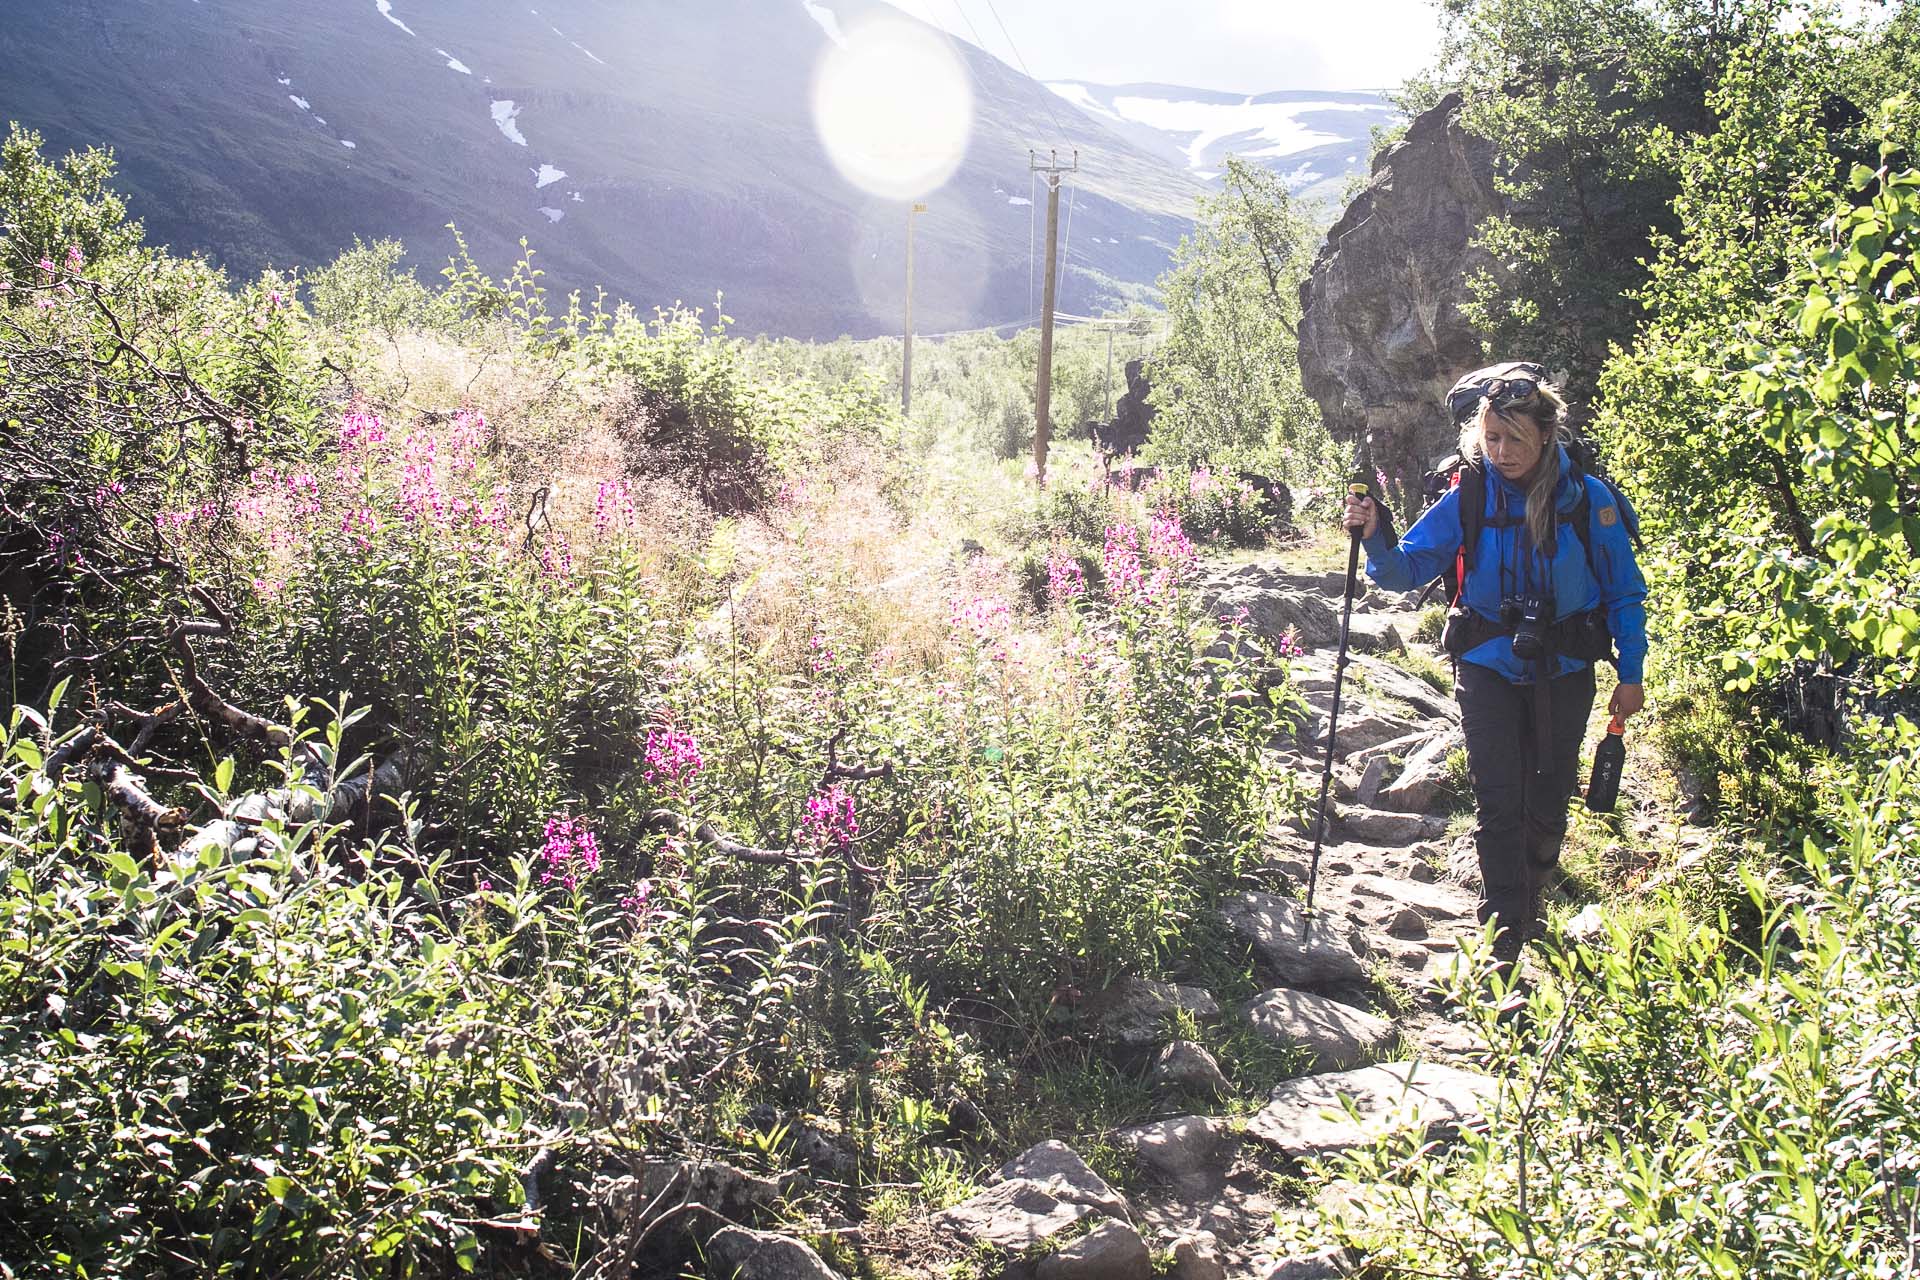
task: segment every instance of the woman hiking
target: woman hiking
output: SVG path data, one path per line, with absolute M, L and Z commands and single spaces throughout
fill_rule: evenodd
M 1412 590 L 1450 571 L 1457 576 L 1443 645 L 1456 660 L 1456 685 L 1478 820 L 1475 837 L 1482 882 L 1479 918 L 1495 925 L 1494 957 L 1509 964 L 1543 928 L 1541 894 L 1559 856 L 1579 764 L 1579 752 L 1595 693 L 1594 660 L 1608 658 L 1619 671 L 1609 710 L 1622 719 L 1642 709 L 1646 588 L 1630 542 L 1631 513 L 1611 485 L 1578 469 L 1567 449 L 1566 405 L 1540 365 L 1513 361 L 1464 376 L 1447 397 L 1463 460 L 1456 484 L 1397 539 L 1370 498 L 1349 497 L 1343 523 L 1362 537 L 1370 578 L 1389 590 Z M 1478 499 L 1478 520 L 1467 508 Z

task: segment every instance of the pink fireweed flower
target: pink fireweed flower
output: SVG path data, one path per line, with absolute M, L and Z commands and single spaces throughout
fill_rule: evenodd
M 1068 603 L 1084 595 L 1086 591 L 1084 571 L 1077 559 L 1056 549 L 1049 557 L 1047 564 L 1048 573 L 1047 594 L 1049 601 L 1057 605 Z
M 1196 548 L 1184 530 L 1177 515 L 1170 511 L 1164 510 L 1152 516 L 1149 523 L 1148 542 L 1149 553 L 1182 572 L 1198 561 Z
M 821 850 L 844 848 L 856 839 L 860 830 L 853 796 L 840 783 L 835 783 L 809 797 L 801 824 L 801 842 L 808 847 Z
M 455 412 L 446 442 L 446 451 L 450 467 L 457 472 L 472 472 L 478 465 L 477 455 L 484 447 L 487 430 L 487 420 L 479 410 L 463 408 Z
M 437 444 L 432 436 L 421 432 L 411 432 L 403 441 L 398 497 L 402 515 L 408 520 L 444 526 L 447 515 L 447 499 L 440 489 L 436 472 Z
M 12 286 L 11 282 L 5 279 L 0 279 L 0 294 L 8 293 L 12 290 Z
M 37 264 L 41 272 L 51 278 L 56 273 L 56 269 L 55 265 L 50 258 L 43 257 Z
M 1202 467 L 1195 470 L 1189 475 L 1189 496 L 1197 496 L 1205 492 L 1213 484 L 1213 475 L 1210 469 Z
M 623 479 L 599 481 L 594 514 L 595 536 L 604 538 L 611 532 L 625 531 L 633 526 L 638 514 L 628 482 Z
M 641 879 L 634 884 L 629 892 L 621 897 L 620 906 L 627 915 L 637 921 L 645 917 L 648 911 L 653 885 L 650 879 Z
M 816 632 L 809 637 L 807 663 L 810 671 L 816 675 L 827 674 L 837 669 L 837 657 L 829 639 L 822 633 Z
M 1301 642 L 1297 629 L 1289 626 L 1281 635 L 1276 646 L 1276 654 L 1283 658 L 1300 658 L 1306 655 L 1307 649 Z
M 378 520 L 372 508 L 363 505 L 343 515 L 341 522 L 341 532 L 352 539 L 360 549 L 364 550 L 370 547 L 372 534 L 378 530 Z
M 556 532 L 548 542 L 539 548 L 538 560 L 543 576 L 561 582 L 570 581 L 573 570 L 573 559 L 569 540 L 565 534 Z
M 1117 523 L 1107 526 L 1102 553 L 1102 565 L 1110 598 L 1117 600 L 1128 599 L 1140 593 L 1143 583 L 1142 565 L 1138 547 L 1138 533 L 1130 524 Z
M 688 786 L 704 768 L 704 760 L 693 737 L 670 727 L 649 729 L 645 745 L 643 776 L 648 782 L 674 792 L 683 794 Z
M 1010 611 L 1006 600 L 983 595 L 976 595 L 968 597 L 956 597 L 950 605 L 950 622 L 956 629 L 970 632 L 975 640 L 985 643 L 998 640 L 1006 632 L 1010 618 Z
M 586 824 L 556 815 L 548 820 L 545 827 L 545 840 L 539 857 L 544 864 L 539 881 L 544 885 L 557 879 L 569 889 L 575 888 L 582 876 L 598 871 L 601 861 L 601 854 L 596 837 Z
M 350 408 L 343 414 L 338 433 L 338 448 L 343 453 L 349 453 L 383 444 L 387 438 L 383 421 L 378 414 L 356 405 Z

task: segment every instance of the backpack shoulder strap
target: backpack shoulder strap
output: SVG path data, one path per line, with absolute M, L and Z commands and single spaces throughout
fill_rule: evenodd
M 1462 539 L 1459 557 L 1460 580 L 1463 584 L 1467 574 L 1473 568 L 1480 533 L 1485 522 L 1486 478 L 1484 464 L 1478 460 L 1467 460 L 1462 463 L 1459 473 L 1457 488 Z

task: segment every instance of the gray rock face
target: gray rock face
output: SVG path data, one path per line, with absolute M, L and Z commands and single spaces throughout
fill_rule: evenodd
M 1234 932 L 1251 944 L 1256 959 L 1284 985 L 1302 988 L 1360 983 L 1366 978 L 1361 958 L 1362 941 L 1347 922 L 1322 912 L 1313 919 L 1310 936 L 1307 929 L 1308 920 L 1299 904 L 1289 899 L 1252 890 L 1230 900 L 1222 909 L 1222 918 Z
M 1336 756 L 1349 758 L 1353 753 L 1406 736 L 1411 728 L 1409 722 L 1385 712 L 1369 709 L 1344 696 L 1340 720 L 1336 727 Z M 1312 754 L 1319 755 L 1326 750 L 1326 716 L 1322 714 L 1315 717 L 1302 732 L 1302 737 L 1307 738 Z
M 1383 755 L 1377 755 L 1367 760 L 1356 789 L 1355 798 L 1360 805 L 1374 808 L 1381 789 L 1386 782 L 1389 769 L 1389 759 Z
M 1219 1184 L 1227 1158 L 1237 1141 L 1224 1118 L 1189 1115 L 1116 1130 L 1114 1140 L 1131 1154 L 1141 1166 L 1187 1194 L 1198 1196 Z
M 1012 1252 L 1046 1241 L 1089 1216 L 1128 1218 L 1126 1202 L 1062 1142 L 1050 1141 L 1037 1145 L 999 1170 L 1000 1182 L 968 1200 L 937 1215 L 935 1224 L 969 1242 L 984 1242 Z
M 800 1241 L 786 1237 L 729 1226 L 709 1238 L 704 1250 L 709 1273 L 719 1280 L 843 1280 L 839 1273 L 828 1267 L 812 1248 Z
M 1036 1270 L 1037 1280 L 1151 1280 L 1153 1268 L 1149 1250 L 1137 1231 L 1127 1223 L 1108 1221 L 1053 1255 L 1042 1260 Z
M 1424 467 L 1452 448 L 1451 431 L 1441 407 L 1445 393 L 1460 374 L 1483 364 L 1480 336 L 1462 314 L 1470 276 L 1490 263 L 1471 243 L 1477 224 L 1503 206 L 1494 184 L 1492 147 L 1466 133 L 1459 123 L 1460 97 L 1451 94 L 1412 121 L 1404 139 L 1375 158 L 1371 181 L 1333 227 L 1301 291 L 1300 364 L 1304 388 L 1318 403 L 1329 430 L 1339 439 L 1355 442 L 1372 433 L 1375 463 L 1387 472 L 1403 502 Z
M 1454 1067 L 1428 1062 L 1399 1062 L 1287 1080 L 1274 1088 L 1270 1102 L 1248 1122 L 1247 1133 L 1295 1159 L 1324 1157 L 1371 1141 L 1388 1132 L 1458 1126 L 1476 1119 L 1500 1087 L 1496 1079 Z M 1346 1114 L 1342 1100 L 1351 1100 L 1359 1118 Z
M 1127 977 L 1089 998 L 1081 1011 L 1092 1018 L 1103 1034 L 1122 1044 L 1136 1047 L 1154 1044 L 1163 1039 L 1165 1022 L 1177 1011 L 1186 1011 L 1201 1022 L 1217 1018 L 1221 1010 L 1212 995 L 1202 988 L 1181 986 L 1137 977 Z
M 1277 1043 L 1310 1050 L 1317 1071 L 1333 1071 L 1352 1066 L 1386 1045 L 1394 1033 L 1390 1022 L 1366 1011 L 1312 993 L 1282 988 L 1265 992 L 1247 1005 L 1246 1016 L 1255 1029 Z

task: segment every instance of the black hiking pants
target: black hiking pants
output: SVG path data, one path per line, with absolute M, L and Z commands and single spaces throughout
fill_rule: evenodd
M 1550 681 L 1550 743 L 1536 743 L 1534 688 L 1512 683 L 1489 668 L 1462 661 L 1457 668 L 1456 696 L 1460 706 L 1478 820 L 1476 843 L 1482 881 L 1480 921 L 1496 920 L 1502 932 L 1494 948 L 1500 958 L 1515 959 L 1525 941 L 1537 935 L 1542 923 L 1540 897 L 1558 861 L 1568 821 L 1568 804 L 1577 782 L 1579 752 L 1596 692 L 1592 666 Z M 1536 774 L 1535 767 L 1542 751 L 1546 753 L 1544 773 Z

